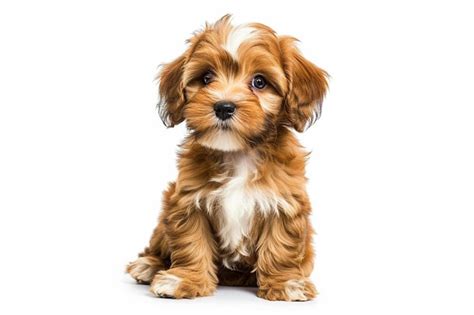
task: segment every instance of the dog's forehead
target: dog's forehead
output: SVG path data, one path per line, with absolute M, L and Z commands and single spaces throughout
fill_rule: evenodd
M 257 28 L 251 25 L 246 24 L 240 25 L 232 28 L 224 34 L 224 38 L 222 46 L 234 59 L 238 59 L 238 51 L 242 44 L 249 41 L 257 39 L 261 31 Z
M 195 78 L 199 77 L 206 71 L 211 70 L 219 74 L 223 77 L 228 76 L 238 80 L 243 79 L 247 80 L 249 75 L 257 73 L 265 75 L 274 80 L 274 84 L 281 91 L 285 89 L 286 79 L 281 61 L 281 53 L 279 43 L 279 38 L 272 29 L 262 24 L 256 23 L 243 24 L 236 26 L 226 23 L 218 23 L 208 27 L 200 33 L 196 33 L 194 37 L 189 40 L 190 46 L 187 56 L 188 60 L 184 68 L 184 82 L 189 83 Z
M 242 53 L 248 52 L 248 47 L 257 48 L 263 53 L 275 54 L 278 50 L 278 40 L 275 32 L 270 28 L 262 24 L 256 23 L 251 23 L 234 26 L 227 22 L 225 23 L 219 23 L 207 27 L 202 33 L 198 33 L 189 41 L 194 48 L 191 49 L 192 52 L 202 52 L 207 50 L 207 54 L 211 51 L 218 53 L 226 52 L 233 60 L 238 62 L 243 57 Z

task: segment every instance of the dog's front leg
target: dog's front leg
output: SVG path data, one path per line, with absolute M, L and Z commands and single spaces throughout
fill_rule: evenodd
M 259 288 L 257 294 L 259 297 L 270 300 L 301 301 L 311 300 L 316 296 L 317 292 L 314 286 L 308 278 L 312 268 L 311 228 L 306 215 L 301 214 L 294 217 L 288 217 L 284 215 L 274 216 L 268 219 L 264 226 L 259 242 L 259 247 L 257 265 L 257 276 Z
M 151 285 L 151 291 L 156 295 L 162 297 L 185 298 L 191 298 L 210 295 L 214 292 L 217 285 L 217 272 L 214 259 L 216 251 L 216 245 L 207 219 L 204 214 L 190 206 L 177 207 L 184 200 L 182 199 L 171 206 L 166 216 L 165 222 L 166 226 L 166 232 L 169 242 L 171 254 L 171 268 L 167 270 L 159 272 L 154 278 Z

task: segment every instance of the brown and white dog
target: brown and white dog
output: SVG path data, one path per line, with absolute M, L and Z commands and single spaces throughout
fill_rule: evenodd
M 177 180 L 164 192 L 163 209 L 148 246 L 137 260 L 128 265 L 127 272 L 140 283 L 151 283 L 151 292 L 160 297 L 188 298 L 211 295 L 218 285 L 258 286 L 258 296 L 270 300 L 303 301 L 313 299 L 317 292 L 309 277 L 313 267 L 312 230 L 309 217 L 311 209 L 309 199 L 305 189 L 305 162 L 307 155 L 293 134 L 292 128 L 300 132 L 320 116 L 321 104 L 327 88 L 327 73 L 302 56 L 295 45 L 296 39 L 278 35 L 267 26 L 256 23 L 235 26 L 231 25 L 229 16 L 225 16 L 215 23 L 194 34 L 186 51 L 174 61 L 163 66 L 158 78 L 161 99 L 159 109 L 164 123 L 170 127 L 185 121 L 190 133 L 181 145 L 178 162 L 179 174 Z

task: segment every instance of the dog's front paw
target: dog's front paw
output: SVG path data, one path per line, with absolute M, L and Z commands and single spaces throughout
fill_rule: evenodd
M 185 270 L 176 268 L 165 271 L 160 271 L 154 278 L 150 288 L 151 292 L 158 297 L 181 298 L 192 298 L 200 296 L 205 296 L 212 295 L 217 285 L 200 275 L 196 275 L 191 271 L 186 272 Z
M 138 283 L 142 283 L 149 284 L 153 279 L 155 275 L 159 270 L 164 269 L 164 267 L 160 259 L 156 257 L 150 256 L 143 256 L 132 262 L 127 265 L 126 272 L 130 274 Z
M 273 301 L 306 301 L 316 298 L 317 292 L 314 286 L 310 280 L 306 279 L 292 279 L 294 280 L 289 280 L 283 283 L 269 283 L 265 285 L 261 286 L 257 292 L 257 296 L 261 298 Z

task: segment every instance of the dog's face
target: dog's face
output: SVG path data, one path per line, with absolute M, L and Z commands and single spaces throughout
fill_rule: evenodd
M 279 125 L 291 126 L 301 132 L 307 124 L 317 119 L 320 115 L 321 103 L 327 87 L 326 73 L 304 58 L 297 49 L 293 38 L 277 36 L 273 30 L 261 24 L 251 24 L 235 27 L 230 24 L 229 17 L 225 16 L 213 25 L 194 35 L 189 41 L 189 48 L 185 53 L 174 61 L 164 66 L 160 74 L 160 113 L 166 125 L 173 126 L 185 120 L 188 127 L 197 141 L 204 146 L 221 151 L 237 151 L 257 146 L 272 137 Z

